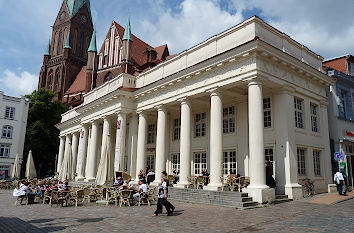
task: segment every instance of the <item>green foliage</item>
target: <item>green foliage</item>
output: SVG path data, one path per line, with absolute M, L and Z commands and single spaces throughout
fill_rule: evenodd
M 32 150 L 33 156 L 37 171 L 37 175 L 43 176 L 49 173 L 54 173 L 54 167 L 55 157 L 58 152 L 59 142 L 59 138 L 58 138 L 60 131 L 54 126 L 61 121 L 61 114 L 67 110 L 66 106 L 60 102 L 54 99 L 56 93 L 46 89 L 42 88 L 41 89 L 33 91 L 32 94 L 26 96 L 30 101 L 27 124 L 26 135 L 24 149 L 24 162 L 21 164 L 25 165 L 29 150 Z M 23 166 L 21 170 L 24 174 L 25 167 Z

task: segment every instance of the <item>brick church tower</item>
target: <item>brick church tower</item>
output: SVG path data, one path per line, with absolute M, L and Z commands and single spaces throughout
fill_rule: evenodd
M 76 91 L 77 96 L 68 101 L 65 96 L 70 87 L 74 89 L 75 84 L 74 82 L 80 74 L 86 79 L 86 67 L 88 59 L 88 51 L 93 33 L 93 28 L 90 4 L 90 0 L 64 0 L 53 26 L 52 40 L 50 40 L 45 53 L 39 77 L 38 88 L 46 88 L 58 93 L 56 97 L 69 107 L 73 107 L 79 105 L 82 101 L 84 92 Z

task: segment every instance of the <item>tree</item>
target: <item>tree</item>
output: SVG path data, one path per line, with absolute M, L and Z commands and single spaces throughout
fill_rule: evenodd
M 54 126 L 61 121 L 61 114 L 67 110 L 66 106 L 62 103 L 54 99 L 56 93 L 46 89 L 42 88 L 41 89 L 33 91 L 32 94 L 26 96 L 30 101 L 27 124 L 24 149 L 24 156 L 21 170 L 24 175 L 26 161 L 29 151 L 32 150 L 34 160 L 38 176 L 42 177 L 47 174 L 54 174 L 55 160 L 59 145 L 59 138 L 58 138 L 60 131 Z

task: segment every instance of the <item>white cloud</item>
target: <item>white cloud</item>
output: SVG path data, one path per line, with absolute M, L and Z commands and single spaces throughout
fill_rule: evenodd
M 6 69 L 3 73 L 4 74 L 0 74 L 0 87 L 3 87 L 7 89 L 10 93 L 6 94 L 17 96 L 28 94 L 29 94 L 34 90 L 37 88 L 38 78 L 38 76 L 30 73 L 26 71 L 21 71 L 21 72 L 17 74 L 14 72 L 10 70 Z
M 229 12 L 222 10 L 216 1 L 204 0 L 184 0 L 179 6 L 177 13 L 168 8 L 161 12 L 158 17 L 157 21 L 153 22 L 146 20 L 141 20 L 138 30 L 142 32 L 145 38 L 149 41 L 153 41 L 155 47 L 156 46 L 167 43 L 172 53 L 180 52 L 205 40 L 210 37 L 223 31 L 232 26 L 237 24 L 243 20 L 242 13 L 238 11 L 234 14 L 230 14 Z

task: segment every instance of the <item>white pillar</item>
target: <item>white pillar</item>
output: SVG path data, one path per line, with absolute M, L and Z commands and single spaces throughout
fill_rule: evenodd
M 191 117 L 191 104 L 189 100 L 184 98 L 181 102 L 181 127 L 180 150 L 180 170 L 179 181 L 177 185 L 177 187 L 184 188 L 187 184 L 188 186 L 188 177 L 190 176 L 191 172 Z
M 111 120 L 110 122 L 109 116 L 105 116 L 103 120 L 102 138 L 101 145 L 100 157 L 99 161 L 101 161 L 102 156 L 104 156 L 105 149 L 104 151 L 104 149 L 106 145 L 108 138 L 108 137 L 110 134 L 111 124 Z
M 164 171 L 166 167 L 166 139 L 167 133 L 166 135 L 167 127 L 167 113 L 166 109 L 162 106 L 161 105 L 158 109 L 157 129 L 156 150 L 156 163 L 155 161 L 156 166 L 155 173 L 155 179 L 154 184 L 158 185 L 159 183 L 160 185 L 161 175 L 162 171 Z
M 294 106 L 294 98 L 293 93 L 295 89 L 285 85 L 274 97 L 274 118 L 276 142 L 276 154 L 275 158 L 276 162 L 276 170 L 275 172 L 277 180 L 277 184 L 276 188 L 278 193 L 288 195 L 289 198 L 294 199 L 299 199 L 302 195 L 302 190 L 301 185 L 298 184 L 297 157 L 295 138 Z
M 138 181 L 138 174 L 141 169 L 144 170 L 145 166 L 146 148 L 146 144 L 147 124 L 147 120 L 146 113 L 142 112 L 140 113 L 139 114 L 139 121 L 138 132 L 137 149 L 136 176 L 136 181 Z
M 66 138 L 65 136 L 61 136 L 60 139 L 59 151 L 58 155 L 57 168 L 57 172 L 59 172 L 61 168 L 64 156 L 65 142 Z
M 79 134 L 80 133 L 77 132 L 73 133 L 72 142 L 72 159 L 73 169 L 75 173 L 76 173 L 76 168 L 78 152 L 79 135 Z M 75 175 L 76 178 L 76 174 Z
M 77 175 L 76 180 L 79 181 L 83 181 L 85 176 L 85 169 L 87 153 L 88 141 L 88 133 L 89 135 L 88 126 L 85 124 L 84 124 L 80 133 L 79 144 L 78 152 L 78 156 L 76 170 Z
M 126 124 L 126 114 L 122 112 L 119 112 L 118 115 L 117 120 L 116 131 L 116 135 L 115 154 L 114 167 L 114 171 L 123 171 L 124 169 L 124 162 L 125 148 L 125 144 Z
M 97 157 L 98 141 L 98 137 L 99 123 L 97 120 L 92 122 L 91 136 L 90 143 L 90 153 L 88 156 L 86 165 L 87 167 L 87 172 L 85 181 L 91 182 L 95 181 L 97 169 Z
M 264 131 L 263 106 L 262 83 L 257 80 L 251 80 L 248 85 L 249 126 L 249 140 L 250 172 L 250 185 L 242 191 L 248 193 L 252 197 L 254 201 L 261 203 L 272 202 L 275 198 L 275 193 L 274 189 L 270 189 L 266 184 L 265 158 L 264 151 Z
M 210 120 L 210 184 L 205 189 L 212 190 L 218 190 L 222 185 L 221 179 L 223 175 L 223 155 L 222 148 L 223 126 L 223 114 L 221 94 L 216 90 L 211 91 L 211 97 Z
M 129 122 L 128 149 L 128 167 L 130 166 L 129 172 L 132 178 L 132 180 L 136 178 L 136 167 L 137 153 L 137 149 L 138 129 L 138 118 L 136 113 L 132 113 L 132 115 Z

